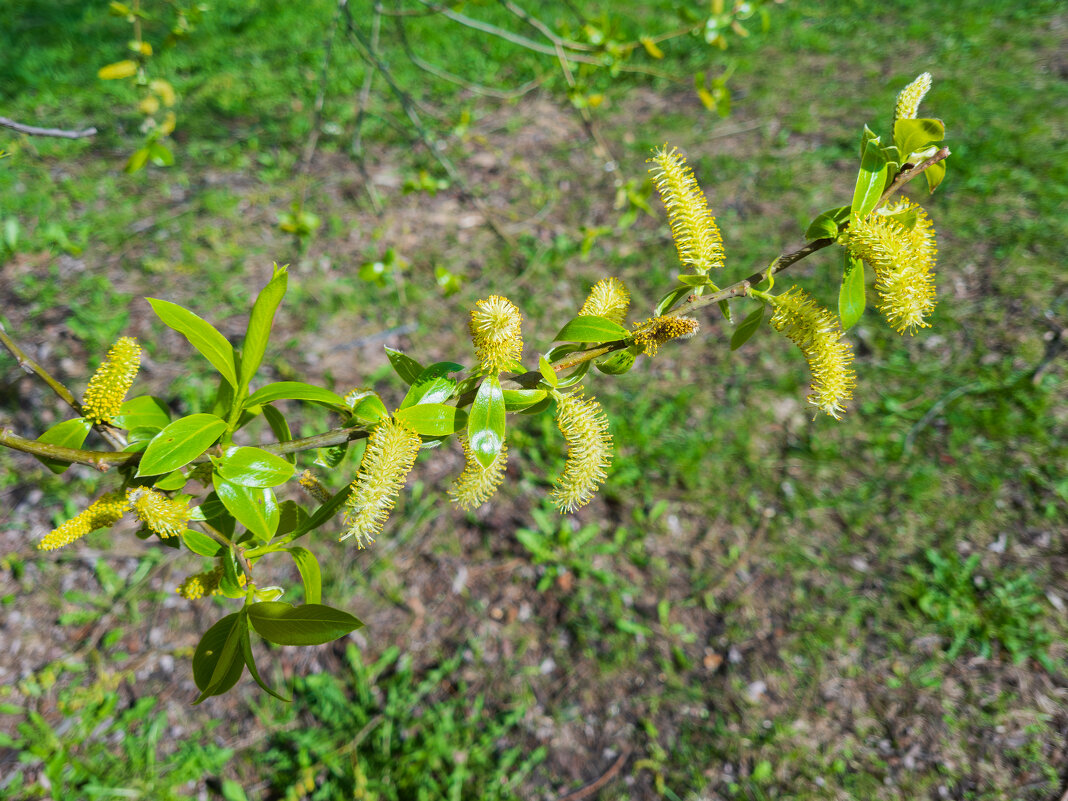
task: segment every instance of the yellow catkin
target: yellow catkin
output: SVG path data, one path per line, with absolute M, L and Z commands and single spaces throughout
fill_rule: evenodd
M 685 317 L 659 317 L 648 319 L 636 325 L 634 341 L 640 345 L 644 354 L 650 357 L 657 355 L 660 345 L 674 339 L 692 337 L 699 329 L 699 323 L 696 319 Z
M 914 333 L 916 328 L 929 326 L 927 320 L 936 305 L 934 270 L 937 254 L 937 240 L 932 224 L 924 209 L 906 199 L 886 209 L 886 214 L 874 213 L 863 219 L 853 218 L 845 244 L 853 257 L 862 259 L 871 266 L 877 276 L 876 289 L 880 297 L 878 308 L 891 326 L 899 333 Z M 888 214 L 915 213 L 915 224 L 910 230 Z
M 107 356 L 90 380 L 83 401 L 83 413 L 86 418 L 97 424 L 110 422 L 119 414 L 127 392 L 132 385 L 140 364 L 141 349 L 134 337 L 122 337 L 109 350 Z
M 180 535 L 188 525 L 190 514 L 187 502 L 174 501 L 157 491 L 144 487 L 130 487 L 126 496 L 130 507 L 141 522 L 154 532 L 165 538 Z
M 591 290 L 578 314 L 603 317 L 619 324 L 624 324 L 630 303 L 630 295 L 623 282 L 612 277 L 598 281 Z
M 188 600 L 198 600 L 206 596 L 221 595 L 220 585 L 224 574 L 223 566 L 219 565 L 212 570 L 192 575 L 183 580 L 176 589 L 177 594 Z M 247 583 L 247 578 L 244 573 L 237 573 L 239 586 L 245 587 Z
M 516 306 L 505 297 L 494 295 L 476 302 L 477 308 L 470 313 L 469 329 L 479 362 L 484 371 L 498 373 L 509 368 L 511 363 L 521 358 L 523 345 L 522 334 L 522 315 Z
M 114 491 L 105 494 L 96 500 L 84 511 L 46 535 L 36 546 L 41 550 L 53 550 L 67 545 L 95 530 L 112 526 L 121 519 L 129 507 L 124 492 Z
M 351 485 L 351 492 L 346 504 L 345 520 L 350 528 L 340 536 L 341 541 L 352 536 L 360 549 L 375 541 L 375 536 L 380 533 L 415 461 L 421 442 L 419 434 L 391 417 L 377 425 L 371 433 L 356 477 Z
M 451 486 L 448 493 L 454 503 L 465 510 L 471 510 L 485 503 L 496 491 L 503 480 L 507 463 L 507 446 L 503 443 L 500 451 L 489 467 L 484 468 L 480 462 L 476 459 L 466 436 L 462 434 L 458 436 L 465 456 L 465 466 L 462 473 Z
M 920 103 L 931 87 L 932 83 L 932 75 L 926 72 L 920 75 L 900 92 L 896 101 L 894 116 L 894 121 L 908 119 L 916 119 Z
M 551 496 L 554 504 L 561 512 L 569 512 L 588 503 L 607 476 L 606 471 L 611 462 L 613 451 L 613 442 L 608 422 L 601 407 L 594 398 L 584 398 L 579 394 L 560 396 L 557 400 L 557 425 L 567 442 L 568 454 L 563 473 L 557 480 Z
M 299 484 L 308 494 L 321 503 L 327 502 L 330 498 L 331 494 L 313 474 L 310 470 L 306 469 L 299 478 Z
M 711 268 L 724 266 L 725 253 L 721 235 L 704 195 L 684 157 L 674 148 L 667 151 L 666 147 L 655 151 L 651 161 L 655 166 L 650 168 L 657 190 L 666 208 L 673 237 L 682 263 L 693 268 L 697 273 L 705 273 Z
M 844 334 L 836 316 L 816 303 L 807 293 L 795 286 L 785 293 L 774 298 L 775 310 L 770 324 L 798 346 L 809 365 L 812 377 L 811 390 L 808 401 L 820 410 L 837 419 L 845 409 L 845 403 L 852 398 L 852 392 L 855 387 L 855 373 L 850 367 L 853 359 L 852 346 L 843 339 Z

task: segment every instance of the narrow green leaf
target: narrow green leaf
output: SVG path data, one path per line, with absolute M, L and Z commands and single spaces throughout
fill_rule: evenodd
M 661 316 L 674 307 L 680 301 L 688 296 L 692 291 L 691 287 L 685 285 L 677 287 L 666 294 L 659 300 L 655 308 L 655 316 Z
M 235 389 L 238 385 L 235 354 L 231 345 L 222 334 L 209 323 L 194 313 L 176 304 L 160 299 L 146 298 L 155 312 L 165 324 L 182 334 L 198 352 L 204 356 Z
M 279 505 L 280 515 L 279 520 L 279 524 L 276 530 L 276 536 L 283 536 L 297 530 L 301 526 L 307 522 L 309 515 L 305 509 L 292 500 L 286 500 Z
M 150 476 L 171 472 L 187 464 L 205 452 L 226 429 L 226 422 L 215 415 L 203 413 L 181 418 L 169 424 L 150 441 L 138 467 L 137 476 Z
M 93 425 L 89 420 L 80 417 L 61 422 L 52 426 L 43 433 L 36 441 L 63 447 L 80 449 Z M 70 467 L 69 463 L 63 461 L 37 457 L 53 474 L 61 474 Z
M 447 374 L 464 370 L 463 366 L 452 362 L 438 362 L 425 368 L 411 385 L 399 408 L 403 409 L 423 403 L 442 403 L 450 398 L 456 388 L 456 381 L 448 378 Z
M 193 668 L 194 680 L 201 694 L 193 703 L 198 704 L 209 697 L 225 693 L 236 684 L 244 670 L 241 641 L 248 638 L 248 625 L 244 612 L 227 615 L 216 623 L 202 636 L 193 657 Z
M 311 604 L 321 604 L 321 571 L 318 561 L 312 552 L 299 546 L 293 546 L 286 549 L 293 559 L 300 574 L 303 583 L 306 603 Z
M 214 557 L 218 555 L 223 546 L 207 535 L 200 531 L 188 528 L 182 532 L 181 536 L 182 540 L 188 549 L 194 553 L 207 557 Z
M 276 311 L 286 291 L 288 277 L 286 267 L 279 267 L 275 264 L 272 278 L 260 292 L 251 311 L 241 355 L 239 387 L 246 388 L 261 364 L 268 342 Z
M 600 372 L 611 375 L 619 375 L 628 372 L 634 365 L 639 351 L 637 346 L 631 345 L 625 349 L 611 353 L 596 362 L 596 367 Z
M 710 284 L 711 282 L 707 275 L 703 274 L 680 274 L 676 276 L 680 284 L 689 287 L 702 287 Z
M 145 395 L 126 400 L 121 406 L 120 413 L 113 421 L 116 426 L 126 430 L 132 430 L 136 428 L 155 428 L 162 430 L 171 422 L 169 410 L 165 402 L 158 398 L 151 396 Z
M 465 412 L 454 407 L 436 403 L 429 403 L 398 410 L 394 415 L 397 420 L 404 422 L 421 435 L 428 436 L 443 436 L 454 433 L 462 428 L 467 423 L 467 416 Z
M 227 481 L 216 472 L 212 477 L 215 491 L 222 503 L 234 518 L 264 541 L 270 540 L 277 528 L 279 520 L 278 502 L 272 490 L 268 488 L 247 487 Z
M 504 396 L 498 376 L 487 376 L 482 382 L 470 409 L 467 428 L 469 445 L 477 461 L 485 468 L 489 468 L 500 453 L 504 441 L 506 421 L 506 410 Z
M 843 274 L 839 295 L 839 313 L 843 330 L 848 330 L 862 317 L 866 303 L 865 278 L 865 269 L 863 260 L 853 258 L 846 253 L 846 264 Z
M 385 346 L 385 351 L 390 362 L 396 373 L 409 385 L 416 381 L 424 369 L 422 365 L 417 361 L 401 352 Z
M 362 622 L 349 613 L 319 604 L 307 604 L 297 607 L 281 602 L 259 602 L 247 607 L 249 619 L 256 632 L 269 641 L 281 645 L 319 645 L 336 640 L 363 626 Z
M 759 329 L 762 325 L 765 314 L 766 304 L 761 302 L 758 308 L 745 317 L 732 334 L 730 342 L 730 350 L 736 350 L 746 343 Z
M 280 700 L 287 703 L 292 700 L 285 697 L 271 688 L 265 683 L 260 675 L 256 666 L 249 637 L 244 637 L 241 642 L 242 648 L 242 656 L 245 664 L 248 668 L 253 678 L 260 687 L 271 695 Z
M 522 389 L 518 390 L 503 390 L 503 397 L 506 411 L 511 412 L 520 412 L 544 400 L 547 396 L 547 391 L 538 389 Z
M 551 387 L 555 388 L 558 382 L 558 378 L 554 368 L 548 359 L 544 356 L 539 356 L 539 371 L 547 384 Z
M 864 151 L 851 205 L 851 214 L 862 218 L 867 216 L 874 208 L 883 190 L 886 181 L 887 171 L 887 165 L 885 156 L 879 147 L 873 146 L 878 140 L 873 140 Z
M 286 381 L 269 384 L 254 392 L 245 399 L 243 407 L 247 408 L 284 399 L 303 400 L 347 408 L 343 397 L 327 389 L 302 382 L 292 381 Z
M 184 487 L 188 480 L 185 474 L 181 470 L 177 470 L 156 479 L 153 483 L 153 488 L 163 491 L 177 491 Z
M 245 446 L 229 449 L 225 455 L 216 461 L 216 472 L 229 482 L 248 487 L 272 487 L 282 485 L 294 475 L 295 466 L 281 457 L 259 448 Z
M 946 162 L 943 160 L 927 168 L 924 172 L 925 177 L 927 181 L 930 193 L 933 193 L 943 180 L 946 173 Z
M 804 235 L 806 239 L 811 240 L 826 238 L 837 238 L 841 225 L 849 221 L 850 207 L 844 206 L 826 210 L 813 219 L 807 228 Z
M 894 132 L 894 140 L 900 154 L 901 159 L 906 160 L 912 153 L 923 150 L 932 144 L 942 141 L 945 136 L 945 127 L 940 119 L 903 119 L 895 121 Z
M 133 152 L 125 164 L 124 171 L 129 174 L 135 173 L 142 169 L 148 161 L 150 154 L 149 148 L 143 147 Z
M 362 422 L 369 423 L 377 422 L 388 415 L 388 411 L 382 401 L 377 395 L 370 393 L 356 402 L 352 407 L 352 413 L 353 417 Z
M 283 414 L 278 409 L 268 404 L 261 407 L 262 413 L 278 442 L 283 443 L 291 441 L 293 439 L 291 430 L 288 422 Z M 296 453 L 285 454 L 283 458 L 292 463 L 296 461 Z
M 586 315 L 581 315 L 574 318 L 566 324 L 555 337 L 553 341 L 578 342 L 594 342 L 598 343 L 621 340 L 630 337 L 630 332 L 619 324 L 602 317 Z

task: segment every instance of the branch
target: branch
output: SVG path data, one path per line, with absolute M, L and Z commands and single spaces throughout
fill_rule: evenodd
M 44 128 L 23 124 L 4 117 L 0 117 L 0 127 L 5 127 L 27 135 L 69 139 L 79 139 L 91 137 L 97 134 L 97 130 L 94 126 L 83 130 L 67 130 L 52 128 Z
M 39 457 L 77 464 L 83 464 L 104 472 L 113 468 L 137 463 L 141 456 L 140 452 L 135 454 L 109 451 L 105 452 L 74 449 L 23 438 L 6 429 L 0 429 L 0 444 L 19 451 Z

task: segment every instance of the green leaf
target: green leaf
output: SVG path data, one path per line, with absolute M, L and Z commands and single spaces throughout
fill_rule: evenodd
M 165 402 L 158 398 L 151 396 L 145 395 L 125 400 L 120 409 L 120 414 L 112 421 L 116 426 L 128 430 L 139 428 L 155 428 L 161 430 L 171 422 L 169 410 Z
M 900 119 L 895 122 L 894 129 L 894 141 L 903 160 L 907 160 L 912 153 L 922 150 L 935 143 L 942 141 L 945 136 L 945 127 L 940 119 Z
M 149 156 L 154 164 L 161 167 L 174 165 L 174 156 L 170 149 L 161 143 L 157 141 L 149 145 Z
M 180 470 L 176 470 L 157 479 L 153 483 L 153 487 L 162 491 L 177 491 L 184 487 L 188 480 L 185 474 Z
M 270 540 L 277 528 L 279 520 L 278 502 L 272 490 L 267 488 L 246 487 L 226 480 L 217 473 L 212 474 L 214 490 L 225 507 L 235 519 L 264 541 Z
M 309 515 L 305 509 L 292 500 L 287 500 L 282 502 L 279 506 L 280 513 L 279 524 L 276 530 L 276 535 L 282 536 L 296 530 L 307 522 Z
M 460 430 L 467 423 L 467 416 L 465 412 L 454 407 L 436 403 L 429 403 L 398 410 L 394 415 L 397 420 L 405 423 L 419 434 L 425 436 L 444 436 Z
M 807 228 L 804 235 L 806 239 L 811 240 L 826 238 L 837 238 L 842 224 L 848 222 L 850 215 L 850 207 L 844 206 L 826 210 L 813 219 Z
M 883 215 L 886 219 L 894 221 L 903 227 L 908 230 L 914 229 L 919 217 L 917 209 L 914 205 L 910 207 L 892 214 L 887 214 Z
M 676 276 L 680 284 L 689 287 L 699 287 L 709 285 L 711 282 L 707 275 L 703 274 L 680 274 Z
M 730 350 L 736 350 L 746 343 L 759 329 L 762 325 L 766 309 L 766 304 L 761 302 L 758 308 L 745 317 L 732 334 L 730 342 Z
M 182 540 L 188 549 L 194 553 L 207 557 L 214 557 L 218 555 L 223 546 L 207 535 L 195 529 L 187 528 L 182 532 L 181 536 Z
M 559 381 L 558 388 L 566 388 L 574 385 L 578 383 L 583 379 L 590 368 L 591 363 L 588 361 L 580 364 L 574 371 L 564 378 Z
M 333 495 L 330 499 L 318 507 L 308 520 L 287 538 L 292 540 L 320 527 L 332 518 L 347 500 L 351 491 L 351 486 L 346 486 Z
M 318 449 L 316 451 L 316 457 L 314 464 L 324 467 L 331 470 L 337 467 L 348 453 L 349 442 L 347 441 L 340 444 Z
M 638 346 L 632 345 L 624 349 L 610 354 L 596 362 L 597 369 L 603 373 L 611 375 L 618 375 L 626 373 L 632 368 L 635 363 L 638 352 Z
M 318 561 L 312 552 L 299 546 L 294 546 L 285 549 L 293 558 L 303 582 L 306 604 L 321 604 L 321 571 Z
M 271 695 L 284 702 L 289 702 L 292 700 L 281 695 L 268 686 L 263 680 L 259 673 L 255 663 L 253 652 L 252 652 L 250 639 L 246 636 L 241 642 L 243 660 L 253 678 L 260 687 Z M 235 792 L 232 794 L 237 797 L 245 797 L 240 785 L 236 785 L 236 790 L 241 792 L 240 796 Z
M 347 408 L 343 397 L 327 389 L 302 382 L 294 381 L 286 381 L 269 384 L 254 392 L 245 399 L 243 407 L 247 408 L 285 399 L 303 400 Z
M 946 173 L 946 162 L 944 160 L 928 167 L 924 172 L 925 177 L 927 181 L 930 193 L 933 193 L 943 180 Z
M 92 427 L 92 423 L 87 419 L 80 417 L 55 424 L 48 429 L 36 440 L 39 442 L 69 448 L 80 449 Z M 69 463 L 59 460 L 37 457 L 53 474 L 61 474 L 70 467 Z
M 558 382 L 558 378 L 554 368 L 548 359 L 544 356 L 539 356 L 539 370 L 543 378 L 548 385 L 555 388 Z
M 839 314 L 843 329 L 848 331 L 862 316 L 866 306 L 865 272 L 863 260 L 853 258 L 846 253 L 846 266 L 844 270 L 839 295 Z
M 538 389 L 522 389 L 518 390 L 503 390 L 503 397 L 506 411 L 511 412 L 520 412 L 542 401 L 547 397 L 547 391 Z
M 289 442 L 293 439 L 291 430 L 287 421 L 283 414 L 276 408 L 268 404 L 261 407 L 264 417 L 279 443 Z M 292 463 L 296 461 L 296 453 L 285 454 L 283 458 Z
M 384 347 L 388 358 L 396 373 L 409 385 L 413 383 L 418 379 L 424 368 L 419 362 L 401 352 L 388 347 Z
M 674 307 L 680 301 L 688 296 L 692 291 L 691 287 L 685 285 L 677 287 L 666 294 L 659 300 L 655 308 L 655 316 L 661 316 Z
M 240 365 L 239 387 L 246 389 L 261 364 L 268 342 L 276 311 L 286 291 L 288 277 L 286 268 L 275 265 L 273 277 L 261 291 L 253 305 L 241 354 Z
M 487 376 L 481 384 L 470 409 L 467 428 L 469 445 L 476 459 L 487 470 L 499 455 L 504 441 L 506 421 L 505 400 L 498 376 Z
M 236 390 L 238 386 L 235 355 L 232 346 L 217 329 L 194 313 L 176 304 L 160 299 L 146 298 L 155 312 L 165 324 L 182 334 L 198 352 L 202 354 Z
M 137 476 L 151 476 L 171 472 L 187 464 L 205 452 L 226 429 L 226 422 L 215 415 L 202 413 L 181 418 L 169 424 L 152 439 L 144 453 L 138 467 Z
M 618 324 L 602 317 L 586 315 L 581 315 L 574 318 L 566 324 L 555 337 L 553 341 L 580 342 L 595 342 L 599 343 L 625 339 L 630 336 L 630 332 Z
M 248 487 L 272 487 L 282 485 L 293 476 L 295 469 L 293 464 L 278 456 L 259 448 L 244 446 L 231 449 L 221 458 L 216 461 L 216 472 L 229 482 Z
M 150 154 L 150 150 L 146 147 L 142 147 L 133 152 L 127 161 L 124 167 L 124 171 L 129 174 L 135 173 L 142 169 L 148 161 Z
M 319 645 L 336 640 L 363 626 L 362 622 L 347 612 L 319 604 L 307 604 L 297 607 L 287 603 L 274 601 L 256 603 L 247 607 L 249 619 L 255 631 L 270 642 L 281 645 Z
M 463 366 L 452 362 L 438 362 L 425 368 L 412 384 L 400 406 L 403 409 L 423 403 L 442 403 L 450 398 L 456 386 L 456 381 L 448 378 L 447 374 L 464 370 Z
M 232 539 L 236 525 L 236 521 L 223 504 L 216 492 L 212 491 L 205 498 L 198 508 L 203 515 L 204 521 L 227 537 Z
M 352 415 L 359 421 L 367 423 L 374 423 L 388 416 L 388 411 L 379 397 L 375 393 L 370 393 L 357 401 L 352 408 Z
M 244 670 L 241 640 L 248 640 L 248 625 L 244 612 L 227 615 L 212 626 L 202 637 L 195 651 L 192 664 L 194 680 L 201 694 L 193 703 L 198 704 L 209 697 L 225 693 L 236 684 Z
M 880 197 L 884 188 L 887 172 L 887 165 L 885 155 L 879 147 L 867 146 L 864 151 L 851 205 L 851 214 L 862 218 L 867 216 L 874 208 Z M 876 144 L 878 140 L 874 139 L 869 145 Z

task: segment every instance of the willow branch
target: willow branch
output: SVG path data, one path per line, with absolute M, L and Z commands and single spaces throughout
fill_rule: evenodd
M 93 127 L 81 130 L 68 130 L 53 128 L 46 128 L 27 125 L 4 117 L 0 117 L 0 126 L 28 135 L 68 139 L 79 139 L 91 137 L 97 134 L 97 129 Z
M 0 444 L 38 457 L 76 464 L 83 464 L 104 472 L 113 468 L 136 463 L 140 460 L 141 453 L 134 454 L 110 451 L 103 452 L 70 448 L 23 438 L 6 429 L 0 429 Z

